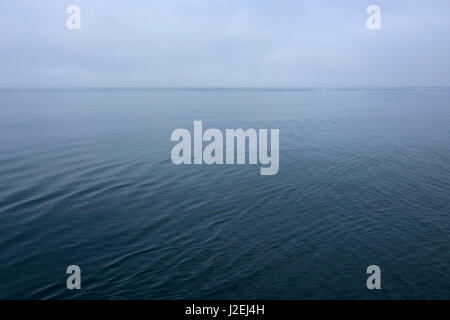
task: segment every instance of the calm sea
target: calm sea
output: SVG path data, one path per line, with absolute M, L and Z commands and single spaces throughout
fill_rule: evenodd
M 76 298 L 81 299 L 198 299 L 269 299 L 393 299 L 450 298 L 450 89 L 434 88 L 380 89 L 138 89 L 0 90 L 0 299 Z M 170 158 L 170 133 L 177 128 L 193 129 L 193 120 L 203 120 L 203 128 L 280 128 L 280 169 L 276 176 L 260 176 L 258 166 L 174 166 Z M 82 269 L 82 290 L 68 290 L 66 268 L 74 263 Z M 366 268 L 374 264 L 381 267 L 381 290 L 368 290 Z

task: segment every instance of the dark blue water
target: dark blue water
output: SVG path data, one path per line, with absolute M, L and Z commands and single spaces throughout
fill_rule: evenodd
M 353 299 L 450 298 L 450 89 L 256 90 L 233 89 L 227 90 L 0 90 L 0 298 L 154 299 L 159 298 L 283 299 L 326 298 Z M 174 166 L 170 159 L 170 133 L 178 127 L 192 130 L 193 120 L 203 120 L 203 128 L 280 128 L 280 169 L 276 176 L 260 176 L 258 166 Z M 66 267 L 73 263 L 82 269 L 82 290 L 66 289 Z M 366 268 L 373 263 L 381 267 L 381 290 L 368 290 Z

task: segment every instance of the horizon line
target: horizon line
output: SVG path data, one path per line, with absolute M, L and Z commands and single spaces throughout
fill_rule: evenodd
M 39 90 L 277 90 L 281 91 L 310 90 L 363 90 L 377 89 L 379 90 L 386 89 L 443 89 L 450 88 L 450 86 L 47 86 L 25 87 L 18 86 L 16 87 L 0 87 L 0 91 L 18 90 L 16 91 Z

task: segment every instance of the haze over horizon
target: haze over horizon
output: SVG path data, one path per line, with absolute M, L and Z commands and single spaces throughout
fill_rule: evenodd
M 140 2 L 136 1 L 119 2 L 75 0 L 57 2 L 45 0 L 41 1 L 3 1 L 0 5 L 0 38 L 2 49 L 0 53 L 0 87 L 199 87 L 326 87 L 436 87 L 450 86 L 450 48 L 448 15 L 450 2 L 438 0 L 430 1 L 395 1 L 377 0 L 354 2 L 349 0 L 339 1 L 225 1 L 184 0 Z M 71 3 L 81 7 L 81 30 L 66 29 L 67 8 Z M 366 9 L 371 3 L 381 7 L 381 30 L 368 30 Z

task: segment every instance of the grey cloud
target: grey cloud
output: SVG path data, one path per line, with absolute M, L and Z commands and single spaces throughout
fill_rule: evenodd
M 5 0 L 0 4 L 0 87 L 120 86 L 377 86 L 450 86 L 450 63 L 447 58 L 450 54 L 450 28 L 447 17 L 450 7 L 449 1 L 349 1 L 275 1 L 230 0 L 128 1 L 83 0 L 61 1 L 20 1 Z M 369 4 L 378 4 L 382 11 L 382 30 L 370 31 L 365 27 L 366 9 Z M 71 3 L 81 6 L 81 30 L 71 31 L 66 29 L 66 9 Z

